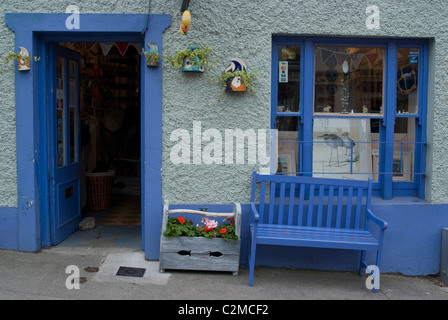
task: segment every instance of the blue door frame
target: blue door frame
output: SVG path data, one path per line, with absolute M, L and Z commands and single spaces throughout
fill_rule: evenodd
M 80 14 L 81 29 L 68 30 L 65 23 L 70 14 L 33 14 L 7 13 L 5 24 L 15 32 L 15 52 L 22 46 L 29 50 L 31 56 L 38 56 L 42 59 L 37 62 L 32 61 L 31 70 L 23 72 L 16 71 L 16 127 L 18 208 L 17 212 L 18 250 L 34 252 L 50 244 L 48 162 L 47 127 L 47 70 L 46 62 L 48 43 L 58 41 L 141 41 L 143 45 L 152 41 L 157 43 L 162 53 L 162 32 L 171 25 L 171 15 L 97 14 Z M 141 123 L 142 136 L 141 141 L 142 159 L 142 246 L 148 259 L 157 259 L 159 255 L 160 228 L 162 221 L 162 180 L 161 176 L 162 160 L 162 67 L 147 69 L 144 56 L 142 56 Z

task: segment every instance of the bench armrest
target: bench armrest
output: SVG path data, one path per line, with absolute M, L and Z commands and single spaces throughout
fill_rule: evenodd
M 255 203 L 253 202 L 251 202 L 251 216 L 255 217 L 254 218 L 254 223 L 257 224 L 258 224 L 259 218 L 259 214 L 255 206 Z
M 372 209 L 367 209 L 367 219 L 369 219 L 375 223 L 383 230 L 387 229 L 388 227 L 388 223 L 385 221 L 377 217 L 371 210 Z

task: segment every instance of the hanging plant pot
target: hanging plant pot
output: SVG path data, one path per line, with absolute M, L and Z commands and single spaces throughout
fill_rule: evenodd
M 254 78 L 260 74 L 251 74 L 247 72 L 247 67 L 245 63 L 241 59 L 237 58 L 231 59 L 231 64 L 220 77 L 216 79 L 219 82 L 224 83 L 224 87 L 218 99 L 219 101 L 222 97 L 223 92 L 244 92 L 246 91 L 255 92 L 252 85 Z
M 229 78 L 227 81 L 226 92 L 243 92 L 247 91 L 247 89 L 246 85 L 242 83 L 242 81 L 241 76 L 236 76 L 232 78 Z
M 17 58 L 18 64 L 18 70 L 21 71 L 27 71 L 31 69 L 30 65 L 31 57 L 30 57 L 28 52 L 24 47 L 20 47 L 19 57 Z
M 154 54 L 152 53 L 147 55 L 147 66 L 150 67 L 157 67 L 159 66 L 159 62 L 160 56 L 159 54 Z
M 213 65 L 213 63 L 210 65 L 206 57 L 210 52 L 209 46 L 203 49 L 199 49 L 198 47 L 189 47 L 183 50 L 179 50 L 174 57 L 167 55 L 167 59 L 173 67 L 180 69 L 184 72 L 204 72 L 206 68 L 210 70 Z
M 201 65 L 199 57 L 197 56 L 191 57 L 193 56 L 188 56 L 183 59 L 183 61 L 181 71 L 186 72 L 204 72 L 205 70 L 204 66 L 202 65 Z M 199 48 L 195 47 L 189 47 L 187 48 L 191 53 L 192 51 L 193 54 L 194 50 L 199 50 Z
M 150 49 L 149 48 L 149 52 L 145 52 L 143 49 L 143 54 L 146 56 L 147 60 L 147 66 L 150 67 L 158 67 L 159 65 L 160 56 L 157 44 L 154 42 L 150 42 L 148 45 Z
M 227 79 L 226 84 L 227 84 L 226 88 L 226 92 L 242 92 L 247 91 L 247 87 L 246 86 L 243 82 L 241 76 L 235 74 L 235 76 Z M 232 75 L 229 73 L 241 72 L 245 72 L 247 71 L 247 67 L 243 60 L 238 58 L 235 58 L 231 59 L 231 65 L 224 71 L 230 76 Z
M 0 74 L 2 74 L 9 63 L 9 62 L 13 60 L 17 60 L 18 64 L 18 70 L 21 71 L 29 71 L 31 68 L 31 60 L 32 58 L 24 47 L 20 47 L 20 53 L 10 52 L 7 56 L 3 58 L 3 66 L 0 70 Z M 38 57 L 34 57 L 35 62 L 40 60 L 40 58 Z

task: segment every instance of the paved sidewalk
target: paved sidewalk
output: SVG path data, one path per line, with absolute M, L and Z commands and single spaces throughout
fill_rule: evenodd
M 194 300 L 275 300 L 326 300 L 330 299 L 377 300 L 448 300 L 448 289 L 440 285 L 438 277 L 410 277 L 398 275 L 382 274 L 380 280 L 380 290 L 376 294 L 366 289 L 365 283 L 366 277 L 361 277 L 354 272 L 330 272 L 290 269 L 280 269 L 260 267 L 256 269 L 253 288 L 248 286 L 248 271 L 242 267 L 238 276 L 233 276 L 229 273 L 173 271 L 162 274 L 158 273 L 158 262 L 145 260 L 142 250 L 119 248 L 84 248 L 57 247 L 50 249 L 45 249 L 38 253 L 26 253 L 0 250 L 0 300 L 23 299 L 29 300 L 52 299 L 71 299 L 92 300 L 105 299 Z M 71 265 L 79 268 L 80 288 L 69 290 L 66 286 L 67 278 L 72 277 L 74 273 L 66 273 L 66 268 Z M 142 278 L 115 275 L 120 266 L 142 268 L 146 271 Z

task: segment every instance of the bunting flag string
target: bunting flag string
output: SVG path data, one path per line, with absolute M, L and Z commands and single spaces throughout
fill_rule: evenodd
M 106 56 L 107 56 L 109 52 L 111 49 L 115 44 L 114 42 L 100 42 L 100 46 L 103 52 L 103 55 Z
M 130 43 L 128 42 L 117 42 L 115 43 L 122 56 L 124 56 L 128 48 Z
M 358 69 L 359 65 L 364 57 L 364 54 L 351 54 L 350 57 L 351 59 L 355 70 Z
M 378 57 L 379 53 L 377 52 L 373 53 L 359 54 L 352 54 L 335 51 L 329 49 L 323 48 L 317 48 L 317 51 L 321 51 L 316 53 L 316 58 L 320 57 L 320 61 L 315 61 L 319 65 L 325 65 L 329 67 L 332 67 L 336 65 L 341 66 L 346 60 L 349 64 L 351 59 L 354 69 L 358 69 L 359 65 L 365 57 L 371 68 L 373 68 Z
M 87 51 L 88 51 L 94 47 L 96 43 L 97 42 L 85 42 L 85 46 Z
M 140 42 L 85 42 L 85 47 L 87 51 L 91 50 L 97 43 L 99 43 L 100 46 L 102 50 L 104 56 L 107 56 L 112 48 L 116 46 L 122 56 L 124 56 L 131 45 L 140 53 L 142 48 L 142 46 Z
M 365 56 L 369 63 L 372 68 L 373 68 L 374 65 L 377 59 L 378 55 L 378 53 L 368 53 L 370 54 L 365 54 Z

